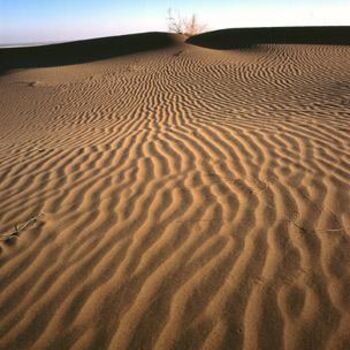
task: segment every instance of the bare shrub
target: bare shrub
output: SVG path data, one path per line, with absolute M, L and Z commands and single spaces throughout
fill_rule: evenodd
M 189 19 L 181 16 L 181 15 L 178 11 L 176 17 L 173 13 L 171 7 L 168 10 L 168 15 L 167 19 L 168 23 L 168 28 L 169 32 L 178 34 L 182 34 L 188 36 L 193 36 L 201 33 L 205 30 L 207 26 L 199 23 L 198 19 L 196 14 L 192 14 L 192 15 Z
M 183 34 L 184 25 L 183 20 L 178 12 L 176 17 L 174 16 L 171 8 L 169 8 L 168 11 L 168 15 L 167 19 L 168 23 L 168 28 L 169 32 L 177 34 Z
M 189 36 L 193 36 L 201 33 L 205 30 L 207 26 L 203 24 L 200 24 L 198 21 L 196 14 L 192 14 L 191 18 L 189 20 L 185 20 L 185 24 L 184 22 L 185 28 L 185 34 Z

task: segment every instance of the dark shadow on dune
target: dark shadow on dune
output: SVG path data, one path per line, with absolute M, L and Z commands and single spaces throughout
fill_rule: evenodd
M 208 48 L 228 50 L 231 49 L 248 49 L 260 44 L 316 44 L 339 45 L 350 45 L 350 26 L 344 26 L 342 27 L 285 27 L 263 28 L 248 28 L 228 29 L 215 31 L 201 34 L 188 39 L 186 43 L 189 43 Z
M 86 40 L 64 43 L 33 47 L 13 48 L 8 48 L 0 49 L 0 74 L 12 69 L 17 68 L 49 67 L 76 64 L 100 60 L 124 55 L 167 47 L 180 40 L 180 37 L 174 34 L 155 32 L 146 33 L 118 36 Z

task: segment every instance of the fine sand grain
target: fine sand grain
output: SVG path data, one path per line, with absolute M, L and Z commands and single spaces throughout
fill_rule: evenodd
M 139 51 L 135 39 L 129 50 L 105 52 L 101 57 L 84 55 L 80 63 L 67 59 L 60 65 L 48 58 L 37 67 L 28 59 L 26 69 L 3 69 L 0 84 L 0 349 L 109 349 L 113 350 L 228 349 L 350 349 L 350 46 L 343 45 L 260 43 L 229 51 L 186 44 L 181 37 L 166 35 L 158 46 L 146 45 Z M 150 34 L 140 42 L 158 39 L 157 34 Z M 46 47 L 39 47 L 39 55 Z

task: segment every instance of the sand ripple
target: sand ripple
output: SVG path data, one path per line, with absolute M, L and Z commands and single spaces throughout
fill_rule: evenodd
M 1 241 L 0 270 L 0 349 L 13 349 L 346 349 L 350 348 L 349 326 L 350 322 L 350 236 L 350 139 L 350 48 L 345 46 L 307 45 L 262 45 L 246 50 L 219 51 L 178 43 L 171 48 L 82 65 L 14 72 L 2 78 L 0 88 L 2 95 L 0 157 L 0 234 L 15 232 L 13 227 L 41 214 L 35 222 L 6 241 Z

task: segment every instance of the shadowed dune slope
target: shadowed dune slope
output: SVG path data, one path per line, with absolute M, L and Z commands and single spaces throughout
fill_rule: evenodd
M 279 44 L 257 45 L 248 50 L 214 50 L 175 41 L 169 47 L 137 53 L 137 44 L 130 54 L 81 64 L 10 71 L 0 79 L 0 349 L 12 350 L 31 349 L 190 350 L 275 349 L 298 350 L 346 350 L 350 348 L 350 192 L 350 47 L 343 45 Z M 74 53 L 83 44 L 67 44 Z M 166 43 L 174 36 L 164 36 Z M 144 42 L 141 35 L 135 42 Z
M 72 42 L 31 47 L 0 49 L 0 66 L 2 71 L 13 68 L 46 67 L 75 64 L 99 60 L 138 52 L 163 48 L 183 40 L 181 35 L 171 34 L 159 32 L 148 32 L 150 33 L 134 34 L 86 40 Z
M 259 44 L 275 43 L 286 44 L 318 44 L 341 45 L 350 45 L 350 26 L 335 26 L 333 27 L 282 27 L 260 28 L 241 28 L 220 30 L 201 34 L 188 39 L 189 43 L 210 48 L 221 49 L 229 49 L 250 47 Z

